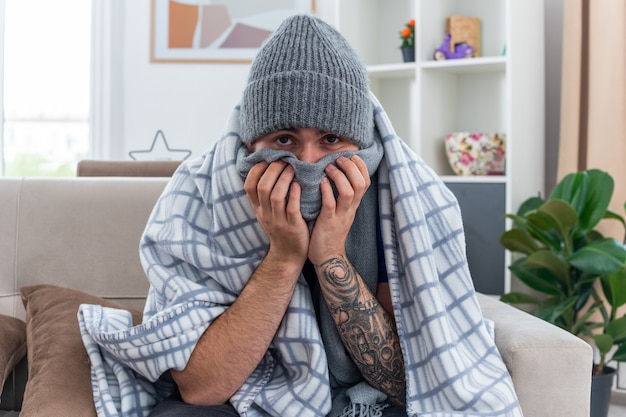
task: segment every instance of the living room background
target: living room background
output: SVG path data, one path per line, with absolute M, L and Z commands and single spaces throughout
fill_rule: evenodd
M 231 109 L 237 102 L 249 69 L 248 64 L 170 63 L 150 63 L 151 21 L 151 0 L 136 0 L 131 2 L 119 0 L 93 0 L 92 38 L 92 92 L 89 121 L 91 130 L 90 158 L 101 159 L 129 160 L 128 151 L 149 148 L 157 131 L 161 130 L 172 148 L 188 148 L 197 156 L 208 148 L 218 136 Z M 545 22 L 546 36 L 546 190 L 553 182 L 558 136 L 558 123 L 560 88 L 560 36 L 562 0 L 545 0 Z M 333 22 L 335 11 L 334 0 L 315 0 L 315 8 L 319 16 Z M 9 2 L 17 0 L 0 0 L 0 5 Z

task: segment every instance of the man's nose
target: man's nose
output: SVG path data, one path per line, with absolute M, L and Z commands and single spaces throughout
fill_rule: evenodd
M 298 158 L 301 162 L 313 163 L 317 162 L 321 157 L 319 151 L 316 147 L 312 146 L 303 146 L 299 153 Z

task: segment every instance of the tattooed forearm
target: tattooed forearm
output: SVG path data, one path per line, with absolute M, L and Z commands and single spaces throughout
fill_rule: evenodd
M 342 257 L 330 259 L 319 266 L 320 280 L 324 296 L 339 333 L 347 350 L 365 378 L 370 384 L 387 394 L 391 403 L 395 405 L 403 405 L 405 392 L 404 363 L 393 318 L 382 307 L 360 278 L 348 260 Z

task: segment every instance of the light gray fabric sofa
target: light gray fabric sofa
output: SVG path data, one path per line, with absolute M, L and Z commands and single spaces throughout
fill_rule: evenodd
M 67 417 L 95 415 L 90 395 L 89 366 L 77 328 L 76 307 L 79 303 L 99 301 L 118 304 L 133 310 L 138 321 L 148 287 L 138 256 L 138 242 L 150 212 L 167 181 L 163 178 L 105 178 L 79 177 L 66 179 L 0 179 L 0 314 L 26 320 L 26 334 L 15 344 L 22 346 L 25 338 L 28 355 L 6 379 L 0 405 L 0 416 L 17 416 L 21 407 L 21 416 Z M 526 417 L 587 417 L 589 413 L 592 353 L 588 344 L 564 331 L 488 296 L 478 294 L 484 315 L 495 322 L 496 343 L 510 371 Z M 0 341 L 6 336 L 0 333 Z

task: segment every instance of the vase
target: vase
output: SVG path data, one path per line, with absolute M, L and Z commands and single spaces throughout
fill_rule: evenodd
M 506 169 L 505 163 L 506 159 L 506 133 L 501 133 L 467 132 L 454 132 L 446 134 L 444 138 L 446 156 L 451 167 L 455 174 L 463 176 L 474 175 L 505 175 Z
M 413 47 L 401 47 L 402 54 L 404 63 L 405 62 L 414 62 L 415 60 L 415 48 Z
M 590 417 L 607 417 L 609 408 L 614 378 L 616 374 L 615 368 L 605 367 L 602 375 L 596 375 L 592 376 L 591 403 L 591 408 Z

